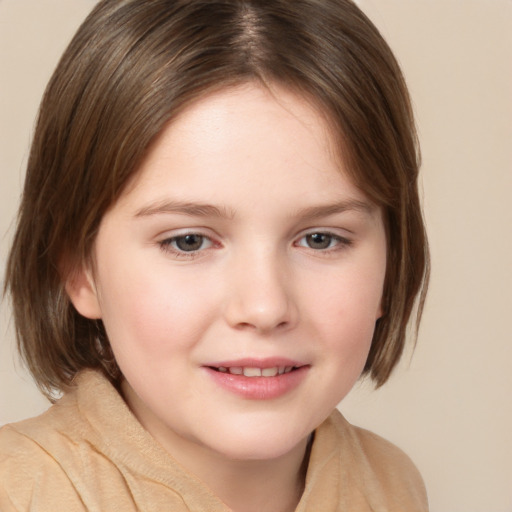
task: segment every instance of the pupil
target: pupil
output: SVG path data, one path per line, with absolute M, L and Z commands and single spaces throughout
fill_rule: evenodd
M 331 236 L 321 233 L 315 233 L 306 236 L 308 245 L 312 248 L 319 249 L 324 249 L 328 248 L 331 242 Z
M 179 249 L 183 251 L 192 251 L 200 249 L 202 245 L 203 241 L 203 237 L 200 235 L 190 234 L 192 235 L 187 235 L 180 237 L 176 238 L 176 244 Z

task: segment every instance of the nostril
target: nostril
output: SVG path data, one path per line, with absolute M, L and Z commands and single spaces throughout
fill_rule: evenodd
M 272 327 L 267 328 L 269 329 L 262 327 L 258 327 L 258 325 L 250 323 L 251 322 L 240 322 L 235 325 L 235 328 L 241 330 L 273 330 L 271 329 L 281 330 L 285 329 L 288 327 L 289 323 L 288 321 L 283 321 Z
M 231 296 L 229 295 L 224 312 L 225 318 L 228 324 L 233 328 L 240 331 L 244 330 L 249 331 L 268 332 L 276 330 L 283 331 L 293 326 L 297 318 L 297 312 L 293 301 L 285 294 L 278 296 L 269 292 L 267 293 L 256 293 L 253 288 L 248 290 L 240 285 Z
M 236 325 L 235 327 L 239 329 L 255 329 L 255 326 L 247 322 L 241 322 L 237 324 Z

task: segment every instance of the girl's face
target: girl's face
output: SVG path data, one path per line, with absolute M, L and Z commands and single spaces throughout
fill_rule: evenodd
M 251 84 L 205 96 L 173 121 L 161 134 L 144 161 L 134 183 L 103 218 L 94 249 L 94 272 L 85 271 L 68 289 L 76 308 L 87 317 L 102 319 L 124 379 L 123 392 L 128 403 L 143 425 L 182 462 L 207 456 L 230 459 L 274 459 L 304 448 L 305 440 L 346 395 L 360 375 L 368 353 L 376 321 L 381 314 L 381 299 L 386 267 L 386 240 L 381 212 L 353 185 L 334 153 L 335 143 L 322 116 L 306 100 L 278 87 L 270 91 Z

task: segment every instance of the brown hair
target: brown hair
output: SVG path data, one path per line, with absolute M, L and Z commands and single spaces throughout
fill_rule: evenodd
M 369 19 L 349 0 L 102 0 L 81 26 L 63 56 L 44 94 L 30 155 L 17 228 L 7 267 L 6 288 L 12 299 L 19 350 L 42 391 L 48 395 L 65 388 L 81 368 L 99 368 L 114 382 L 118 376 L 103 325 L 79 315 L 66 295 L 63 280 L 89 256 L 102 218 L 136 172 L 149 146 L 166 124 L 189 104 L 207 92 L 253 80 L 283 85 L 309 97 L 323 110 L 338 136 L 340 152 L 356 184 L 384 211 L 388 242 L 388 266 L 383 298 L 384 315 L 378 322 L 365 370 L 379 386 L 386 381 L 403 352 L 406 327 L 419 295 L 418 321 L 421 312 L 428 275 L 428 253 L 417 188 L 419 157 L 415 129 L 407 88 L 393 54 Z

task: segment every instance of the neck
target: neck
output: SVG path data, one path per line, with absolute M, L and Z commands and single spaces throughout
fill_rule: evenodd
M 290 452 L 272 460 L 232 460 L 214 452 L 190 445 L 185 439 L 178 443 L 167 444 L 168 438 L 160 437 L 160 442 L 181 465 L 196 476 L 223 502 L 234 512 L 294 512 L 303 494 L 307 466 L 309 458 L 309 446 L 308 439 L 303 440 Z
M 307 439 L 298 448 L 292 453 L 270 461 L 230 461 L 221 465 L 216 465 L 213 472 L 203 472 L 203 475 L 199 475 L 218 497 L 234 512 L 294 512 L 303 492 L 309 453 Z

